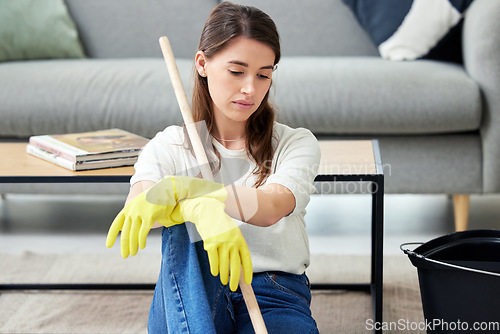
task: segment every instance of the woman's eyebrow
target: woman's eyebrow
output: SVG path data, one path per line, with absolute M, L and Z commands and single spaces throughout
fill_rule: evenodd
M 247 63 L 236 60 L 231 60 L 233 61 L 229 61 L 228 63 L 237 65 L 245 67 L 249 67 L 249 65 Z M 272 65 L 267 65 L 269 66 L 264 66 L 259 69 L 272 69 L 275 67 Z

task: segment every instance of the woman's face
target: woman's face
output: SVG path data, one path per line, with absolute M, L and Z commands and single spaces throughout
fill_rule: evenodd
M 224 49 L 208 60 L 201 51 L 196 54 L 196 66 L 200 75 L 207 77 L 209 90 L 216 122 L 218 126 L 224 125 L 228 126 L 243 125 L 253 113 L 257 110 L 269 89 L 271 84 L 275 54 L 270 47 L 255 40 L 239 37 L 230 42 Z

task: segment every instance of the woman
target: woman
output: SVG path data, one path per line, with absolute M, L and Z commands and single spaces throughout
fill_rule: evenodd
M 148 325 L 149 333 L 254 333 L 240 290 L 236 288 L 241 267 L 246 283 L 251 283 L 269 333 L 318 333 L 317 327 L 310 310 L 310 285 L 305 272 L 309 262 L 309 251 L 304 219 L 305 208 L 314 189 L 313 183 L 319 163 L 320 153 L 316 138 L 307 129 L 293 129 L 275 122 L 275 113 L 268 100 L 273 73 L 280 58 L 279 36 L 275 24 L 268 15 L 255 8 L 223 2 L 212 11 L 204 27 L 195 59 L 195 80 L 192 105 L 195 120 L 205 126 L 212 159 L 211 167 L 218 184 L 198 179 L 200 172 L 183 127 L 170 126 L 153 138 L 143 150 L 136 165 L 127 204 L 110 228 L 107 244 L 110 248 L 121 229 L 122 256 L 135 255 L 138 242 L 142 249 L 145 245 L 145 237 L 151 226 L 164 226 L 162 234 L 162 266 L 151 307 Z M 183 221 L 193 221 L 204 242 L 196 242 L 188 224 Z M 233 218 L 240 221 L 240 229 L 233 229 Z M 215 229 L 218 236 L 206 234 Z

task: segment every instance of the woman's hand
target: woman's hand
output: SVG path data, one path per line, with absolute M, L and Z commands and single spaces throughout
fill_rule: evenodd
M 128 200 L 126 205 L 119 213 L 112 223 L 109 230 L 107 238 L 106 245 L 109 248 L 113 246 L 120 231 L 121 231 L 121 254 L 124 259 L 130 255 L 135 256 L 138 251 L 138 246 L 143 250 L 146 245 L 146 239 L 150 230 L 158 224 L 165 227 L 169 227 L 176 224 L 180 224 L 184 222 L 182 215 L 177 214 L 175 219 L 173 213 L 181 200 L 190 198 L 207 197 L 212 198 L 222 203 L 226 200 L 228 194 L 223 184 L 216 183 L 197 178 L 182 176 L 167 176 L 145 191 L 140 193 L 130 200 Z M 136 187 L 130 192 L 137 192 Z
M 163 205 L 156 204 L 152 204 L 148 198 L 151 197 L 150 191 L 154 190 L 154 186 L 148 190 L 140 194 L 128 202 L 122 210 L 118 214 L 113 221 L 109 229 L 106 241 L 106 247 L 111 248 L 115 242 L 119 232 L 121 231 L 121 254 L 123 258 L 127 258 L 129 254 L 135 256 L 138 251 L 138 246 L 143 250 L 146 245 L 146 239 L 149 232 L 156 222 L 166 227 L 182 223 L 184 221 L 176 221 L 172 219 L 171 215 L 177 204 L 173 201 L 168 200 L 163 203 L 172 203 Z
M 195 224 L 198 232 L 203 240 L 205 250 L 207 251 L 212 275 L 216 276 L 220 273 L 220 279 L 223 285 L 227 284 L 230 276 L 230 288 L 233 292 L 237 289 L 241 270 L 242 269 L 245 282 L 251 285 L 253 271 L 250 253 L 246 242 L 239 228 L 233 219 L 225 213 L 224 209 L 225 205 L 216 199 L 208 197 L 203 196 L 192 199 L 185 199 L 179 203 L 179 210 L 174 213 L 176 215 L 180 214 L 185 221 L 190 221 Z

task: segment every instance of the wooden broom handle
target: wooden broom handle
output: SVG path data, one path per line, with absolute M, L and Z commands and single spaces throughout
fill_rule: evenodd
M 167 37 L 162 36 L 159 40 L 160 45 L 171 80 L 178 103 L 181 110 L 182 116 L 187 129 L 187 132 L 192 144 L 195 156 L 200 167 L 203 178 L 214 183 L 214 178 L 211 170 L 208 161 L 201 139 L 196 129 L 190 105 L 187 98 L 182 81 L 180 77 L 173 52 L 169 41 Z M 254 330 L 256 334 L 268 334 L 254 293 L 252 287 L 244 282 L 243 275 L 243 270 L 240 275 L 239 285 L 243 295 L 251 320 Z

